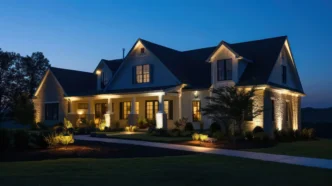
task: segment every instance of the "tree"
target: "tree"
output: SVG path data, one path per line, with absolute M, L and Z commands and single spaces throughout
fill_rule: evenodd
M 34 105 L 31 99 L 30 100 L 27 94 L 21 94 L 16 97 L 15 102 L 13 109 L 15 119 L 18 123 L 25 124 L 29 124 L 31 125 L 35 123 L 35 112 Z
M 39 82 L 40 82 L 48 68 L 50 67 L 49 60 L 44 56 L 42 52 L 33 52 L 31 56 L 27 56 L 22 58 L 21 62 L 22 72 L 23 73 L 26 84 L 27 90 L 29 94 L 29 98 L 32 98 L 34 93 L 36 90 Z
M 230 124 L 233 123 L 237 126 L 240 132 L 242 132 L 242 126 L 244 123 L 245 117 L 248 116 L 254 118 L 263 112 L 262 107 L 257 105 L 256 103 L 252 101 L 254 96 L 255 90 L 253 86 L 249 91 L 245 91 L 245 89 L 240 89 L 234 86 L 229 86 L 231 87 L 225 86 L 227 87 L 223 87 L 212 89 L 212 96 L 205 97 L 209 103 L 206 107 L 202 108 L 203 115 L 206 115 L 213 120 L 218 123 L 222 123 L 226 130 L 226 135 L 228 135 L 229 131 Z
M 5 113 L 9 111 L 11 106 L 12 106 L 12 93 L 15 92 L 17 85 L 20 81 L 16 78 L 18 73 L 16 66 L 20 58 L 19 54 L 14 53 L 12 52 L 8 52 L 2 51 L 1 47 L 0 49 L 0 119 L 3 119 Z

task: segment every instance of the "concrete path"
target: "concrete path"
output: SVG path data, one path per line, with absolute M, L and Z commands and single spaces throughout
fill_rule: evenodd
M 142 141 L 128 140 L 119 139 L 105 138 L 90 137 L 89 135 L 79 135 L 74 137 L 76 140 L 93 141 L 112 143 L 127 144 L 144 146 L 170 149 L 187 151 L 203 153 L 210 154 L 230 156 L 237 157 L 252 159 L 266 161 L 298 165 L 306 166 L 311 167 L 315 167 L 328 169 L 332 169 L 332 160 L 326 159 L 311 158 L 292 156 L 263 153 L 251 152 L 234 150 L 220 149 L 213 148 L 192 146 L 186 145 L 182 145 L 163 143 Z

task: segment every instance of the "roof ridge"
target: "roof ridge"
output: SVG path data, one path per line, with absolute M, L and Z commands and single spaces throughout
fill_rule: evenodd
M 56 69 L 70 71 L 80 72 L 83 73 L 93 74 L 95 73 L 89 72 L 76 70 L 70 69 L 68 69 L 56 67 L 51 66 L 49 69 L 51 70 L 52 69 Z
M 140 38 L 138 39 L 144 42 L 148 42 L 146 43 L 151 44 L 158 46 L 158 47 L 162 47 L 166 49 L 172 50 L 176 52 L 182 52 L 180 51 L 175 49 L 162 45 L 149 41 L 148 41 L 144 39 Z
M 190 52 L 200 50 L 206 49 L 213 48 L 217 47 L 218 45 L 214 46 L 206 47 L 201 48 L 193 49 L 181 51 L 181 53 L 188 52 Z
M 124 59 L 120 58 L 118 59 L 109 59 L 111 60 L 105 59 L 101 59 L 102 62 L 102 60 L 110 62 L 115 61 L 120 61 L 121 60 L 122 61 Z
M 229 44 L 229 45 L 240 44 L 248 43 L 252 42 L 267 41 L 265 40 L 279 39 L 285 37 L 283 38 L 287 38 L 287 35 L 283 36 L 280 36 L 268 38 L 254 40 L 241 42 L 234 43 L 230 43 L 225 41 L 223 41 Z

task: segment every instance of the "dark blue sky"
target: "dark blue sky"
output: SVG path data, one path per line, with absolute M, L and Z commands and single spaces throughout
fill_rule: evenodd
M 284 35 L 288 35 L 293 53 L 304 89 L 307 95 L 303 100 L 303 107 L 332 107 L 332 63 L 330 59 L 332 52 L 332 1 L 327 0 L 305 1 L 278 0 L 268 1 L 226 1 L 218 0 L 214 1 L 204 0 L 193 1 L 174 0 L 161 1 L 157 0 L 117 1 L 106 0 L 88 1 L 81 0 L 33 1 L 0 1 L 0 47 L 6 51 L 14 51 L 26 55 L 36 51 L 42 51 L 50 61 L 52 66 L 87 71 L 93 71 L 100 59 L 112 59 L 122 57 L 122 47 L 128 51 L 139 37 L 179 50 L 184 50 L 217 45 L 222 39 L 231 43 Z

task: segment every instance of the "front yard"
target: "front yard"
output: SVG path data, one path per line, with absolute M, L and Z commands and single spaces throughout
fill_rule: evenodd
M 312 185 L 329 186 L 332 182 L 332 170 L 321 169 L 276 163 L 221 156 L 205 155 L 188 155 L 184 156 L 161 157 L 113 159 L 80 159 L 82 158 L 21 162 L 12 162 L 0 163 L 0 181 L 2 185 L 43 185 L 123 185 L 181 185 L 253 185 L 257 186 L 274 185 L 281 185 L 285 186 L 302 185 L 300 186 Z

